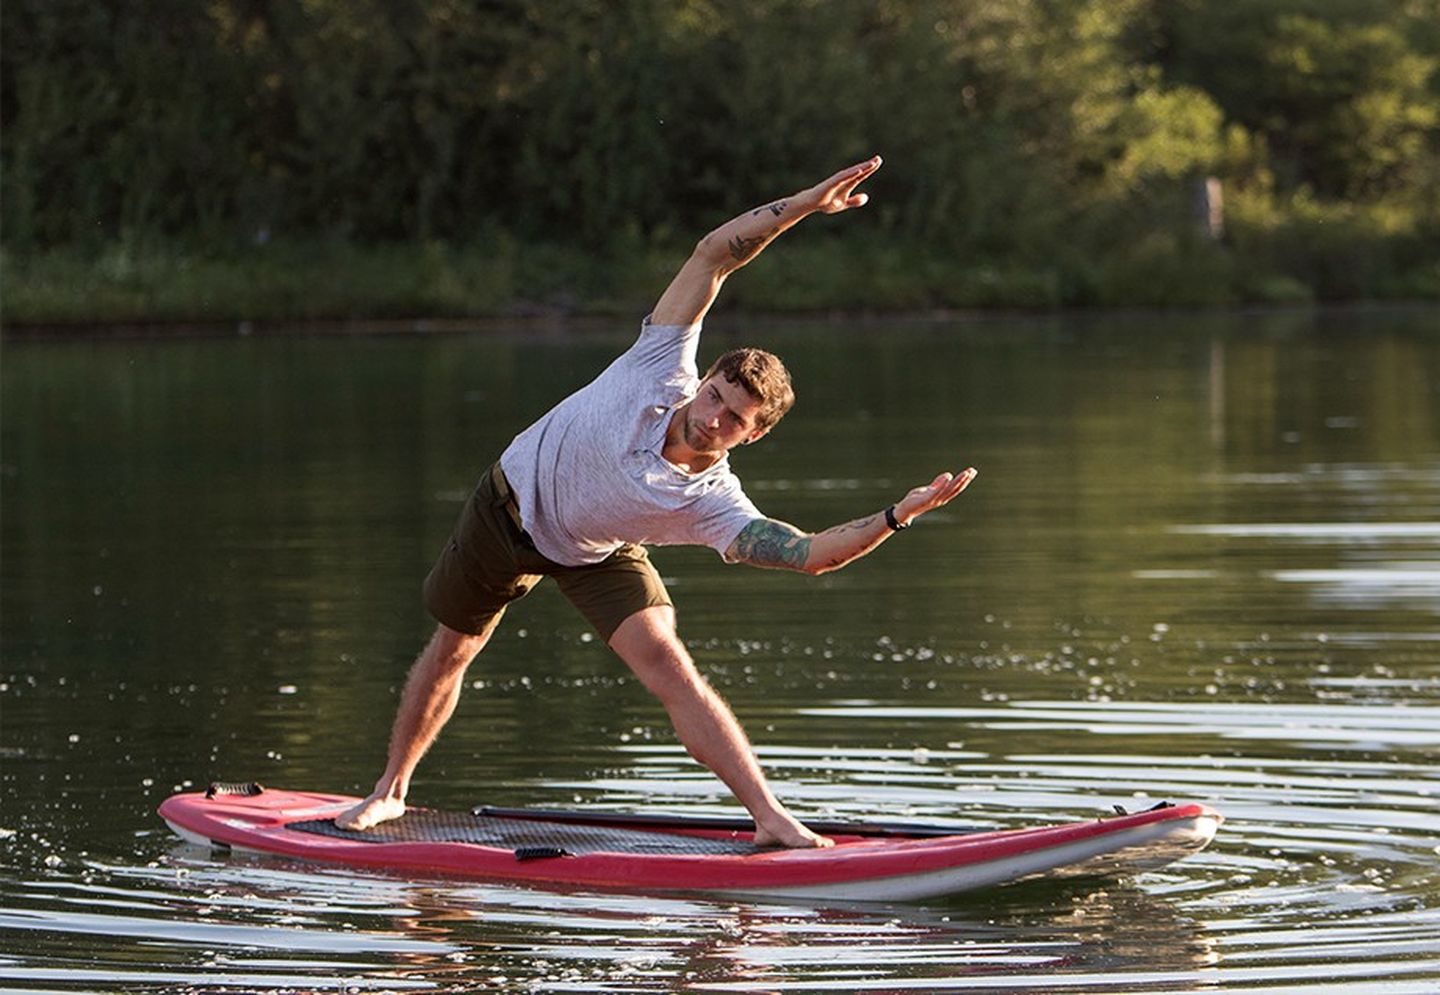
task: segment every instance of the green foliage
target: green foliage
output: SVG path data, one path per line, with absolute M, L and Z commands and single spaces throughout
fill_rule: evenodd
M 755 308 L 1020 307 L 1435 294 L 1440 224 L 1440 0 L 702 0 L 420 1 L 396 6 L 375 0 L 150 0 L 121 6 L 66 0 L 15 0 L 4 8 L 0 89 L 5 135 L 0 183 L 7 318 L 92 317 L 502 313 L 538 309 L 611 310 L 651 301 L 694 239 L 734 212 L 877 150 L 892 162 L 870 185 L 875 205 L 857 220 L 797 239 L 753 266 L 726 301 Z M 1205 176 L 1222 180 L 1227 212 L 1225 242 L 1200 232 L 1193 199 Z M 53 304 L 68 282 L 74 302 Z
M 1440 45 L 1434 25 L 1440 18 L 1440 6 L 1431 0 L 1394 3 L 1389 0 L 1182 0 L 1155 4 L 1155 34 L 1163 40 L 1156 58 L 1170 78 L 1205 89 L 1232 120 L 1266 139 L 1275 170 L 1291 186 L 1307 184 L 1326 197 L 1363 198 L 1408 186 L 1423 163 L 1436 157 Z

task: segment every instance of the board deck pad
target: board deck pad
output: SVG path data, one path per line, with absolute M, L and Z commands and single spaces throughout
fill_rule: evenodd
M 546 821 L 499 818 L 440 810 L 412 809 L 402 816 L 362 831 L 342 830 L 330 819 L 305 820 L 286 824 L 289 830 L 365 843 L 428 842 L 469 843 L 519 851 L 551 849 L 563 850 L 565 854 L 612 853 L 655 855 L 750 855 L 766 851 L 743 839 L 719 839 L 605 826 L 587 826 Z

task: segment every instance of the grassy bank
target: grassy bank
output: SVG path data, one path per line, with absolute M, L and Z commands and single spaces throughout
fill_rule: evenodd
M 327 241 L 274 243 L 215 254 L 174 245 L 118 243 L 92 253 L 61 248 L 20 257 L 5 253 L 3 308 L 5 322 L 43 324 L 442 317 L 621 310 L 664 277 L 642 256 L 621 269 L 582 254 L 549 247 L 520 248 L 508 240 L 473 249 L 455 249 L 437 243 L 366 246 Z
M 6 324 L 146 323 L 633 314 L 650 307 L 684 257 L 689 246 L 660 248 L 635 245 L 599 255 L 564 246 L 523 244 L 503 235 L 469 248 L 436 243 L 363 246 L 342 242 L 282 242 L 217 253 L 170 244 L 116 242 L 97 251 L 58 249 L 24 255 L 3 253 L 3 318 Z M 1440 300 L 1440 259 L 1416 246 L 1354 227 L 1317 222 L 1311 230 L 1239 226 L 1225 244 L 1155 234 L 1112 246 L 1102 254 L 1081 245 L 1061 246 L 1046 260 L 981 261 L 918 245 L 880 245 L 857 238 L 798 237 L 768 253 L 727 286 L 726 305 L 758 311 L 909 311 L 941 308 L 1046 310 L 1064 307 L 1188 306 L 1391 299 Z

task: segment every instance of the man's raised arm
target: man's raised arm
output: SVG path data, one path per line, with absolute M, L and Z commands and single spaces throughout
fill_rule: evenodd
M 968 468 L 959 474 L 942 473 L 929 484 L 911 490 L 901 501 L 882 512 L 811 534 L 779 520 L 764 518 L 751 521 L 727 550 L 726 559 L 756 566 L 795 570 L 814 575 L 840 568 L 870 552 L 896 531 L 906 528 L 915 517 L 948 503 L 961 493 L 977 475 L 975 468 Z
M 854 194 L 855 187 L 880 167 L 882 159 L 876 156 L 838 172 L 814 186 L 793 195 L 756 208 L 729 221 L 703 238 L 662 295 L 652 313 L 652 322 L 661 325 L 689 325 L 700 321 L 711 307 L 726 277 L 758 255 L 776 236 L 813 212 L 834 213 L 862 206 L 869 200 L 865 193 Z

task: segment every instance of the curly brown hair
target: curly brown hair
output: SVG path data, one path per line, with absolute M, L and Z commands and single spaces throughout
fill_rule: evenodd
M 777 356 L 761 349 L 745 347 L 728 351 L 715 360 L 702 379 L 708 379 L 719 372 L 728 382 L 742 386 L 762 406 L 756 420 L 756 429 L 768 429 L 779 421 L 794 403 L 795 398 L 789 372 Z

